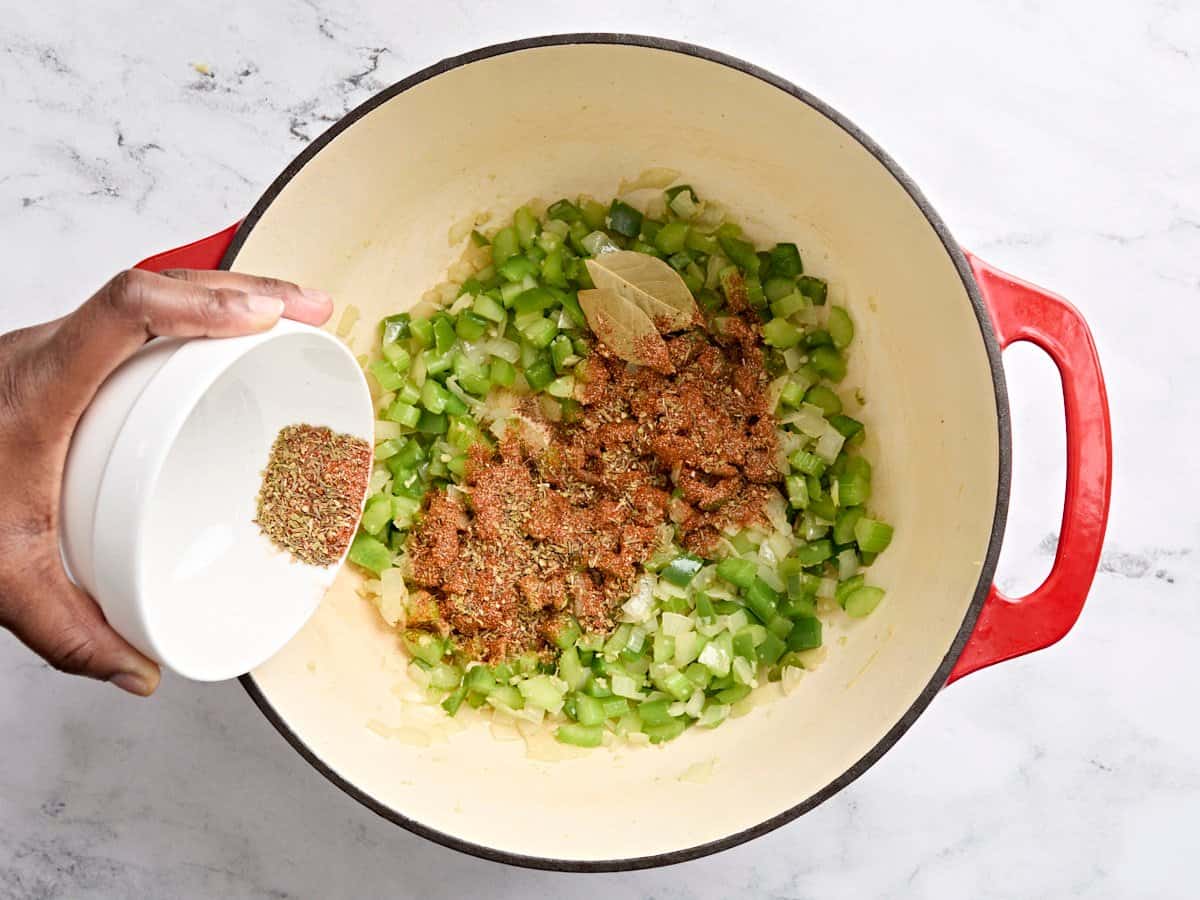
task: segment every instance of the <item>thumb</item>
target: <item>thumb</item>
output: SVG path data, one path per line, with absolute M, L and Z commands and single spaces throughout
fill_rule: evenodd
M 155 691 L 161 679 L 158 666 L 134 648 L 111 628 L 94 600 L 68 580 L 61 572 L 50 580 L 42 596 L 25 597 L 19 614 L 6 624 L 28 647 L 60 671 L 108 681 L 130 693 L 146 697 Z
M 268 330 L 283 314 L 286 304 L 278 297 L 251 293 L 232 287 L 215 287 L 138 270 L 128 270 L 117 275 L 75 312 L 61 320 L 50 346 L 60 387 L 80 409 L 88 403 L 101 383 L 121 364 L 153 337 L 227 337 Z

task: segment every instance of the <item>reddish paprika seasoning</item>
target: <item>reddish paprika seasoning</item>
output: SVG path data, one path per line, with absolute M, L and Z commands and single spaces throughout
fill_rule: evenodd
M 570 423 L 545 421 L 534 401 L 523 402 L 495 451 L 481 443 L 472 448 L 462 486 L 433 493 L 408 545 L 411 580 L 422 589 L 412 608 L 426 611 L 408 624 L 450 634 L 466 656 L 494 661 L 529 651 L 549 653 L 554 637 L 571 614 L 590 632 L 611 629 L 615 611 L 630 595 L 643 564 L 672 537 L 699 555 L 711 555 L 723 534 L 765 520 L 764 505 L 778 482 L 776 424 L 769 400 L 757 322 L 732 315 L 688 330 L 664 342 L 670 359 L 657 366 L 631 366 L 599 344 L 577 371 L 581 412 Z

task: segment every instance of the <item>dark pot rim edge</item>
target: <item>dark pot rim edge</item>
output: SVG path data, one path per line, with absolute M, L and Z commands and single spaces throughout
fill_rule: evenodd
M 678 53 L 729 67 L 776 87 L 825 116 L 870 153 L 888 170 L 921 211 L 953 262 L 974 309 L 989 362 L 994 387 L 999 443 L 999 464 L 996 507 L 987 551 L 974 596 L 955 638 L 929 683 L 895 725 L 861 758 L 836 779 L 800 803 L 752 827 L 712 841 L 679 850 L 638 857 L 606 860 L 580 860 L 530 856 L 501 850 L 467 841 L 412 820 L 357 788 L 326 765 L 288 725 L 270 703 L 249 672 L 239 680 L 263 714 L 297 752 L 339 789 L 387 820 L 438 844 L 479 858 L 532 869 L 571 872 L 604 872 L 636 870 L 677 864 L 726 850 L 768 833 L 810 811 L 860 777 L 894 745 L 941 690 L 968 639 L 989 592 L 1002 542 L 1009 500 L 1011 469 L 1011 426 L 1007 392 L 999 350 L 987 309 L 963 252 L 950 234 L 949 230 L 907 173 L 854 123 L 822 101 L 792 83 L 744 60 L 690 43 L 642 35 L 615 33 L 568 33 L 529 38 L 492 45 L 436 62 L 374 95 L 341 118 L 306 147 L 272 183 L 243 220 L 219 267 L 228 270 L 261 216 L 295 175 L 338 135 L 379 106 L 408 89 L 455 68 L 505 54 L 544 47 L 583 44 L 617 44 Z

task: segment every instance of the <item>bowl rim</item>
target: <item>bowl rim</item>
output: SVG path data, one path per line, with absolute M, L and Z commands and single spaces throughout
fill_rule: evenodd
M 118 429 L 102 471 L 91 528 L 91 538 L 94 555 L 93 574 L 98 596 L 127 596 L 127 614 L 136 619 L 147 652 L 162 665 L 185 679 L 200 681 L 226 680 L 246 671 L 247 662 L 198 665 L 181 663 L 178 656 L 165 652 L 162 627 L 151 615 L 146 579 L 146 542 L 149 514 L 167 462 L 178 443 L 182 431 L 198 405 L 219 380 L 250 356 L 280 342 L 319 341 L 337 353 L 348 371 L 360 371 L 351 351 L 333 334 L 300 322 L 282 319 L 265 331 L 219 339 L 157 339 L 176 342 L 165 361 L 145 382 Z M 271 642 L 273 650 L 256 665 L 278 652 L 297 633 L 281 631 Z M 369 401 L 365 380 L 361 387 L 364 402 Z M 318 600 L 299 627 L 320 607 Z
M 238 680 L 270 723 L 305 760 L 347 795 L 396 825 L 450 849 L 492 861 L 530 869 L 584 873 L 639 870 L 682 863 L 726 850 L 768 833 L 810 811 L 860 777 L 902 737 L 940 691 L 969 638 L 991 587 L 1003 538 L 1009 500 L 1011 472 L 1011 420 L 1000 349 L 987 308 L 962 249 L 912 178 L 867 134 L 844 115 L 799 86 L 743 59 L 695 44 L 664 38 L 628 33 L 580 32 L 544 35 L 490 45 L 441 60 L 385 88 L 344 115 L 307 146 L 268 187 L 239 226 L 218 267 L 229 270 L 256 224 L 290 181 L 332 140 L 379 106 L 430 79 L 460 67 L 507 54 L 548 47 L 579 45 L 620 45 L 674 53 L 725 66 L 781 90 L 831 121 L 883 165 L 920 210 L 951 259 L 973 308 L 991 372 L 996 408 L 998 443 L 997 495 L 989 542 L 973 597 L 954 640 L 925 688 L 884 736 L 841 775 L 801 802 L 749 828 L 690 847 L 637 857 L 596 860 L 568 859 L 527 855 L 475 843 L 418 822 L 364 792 L 326 764 L 282 718 L 249 672 Z

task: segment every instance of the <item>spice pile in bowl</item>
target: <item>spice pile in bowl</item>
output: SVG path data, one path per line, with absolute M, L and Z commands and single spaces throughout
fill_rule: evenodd
M 316 566 L 329 566 L 342 558 L 354 535 L 371 471 L 372 450 L 366 441 L 354 436 L 336 433 L 327 427 L 296 424 L 282 428 L 272 444 L 257 500 L 257 512 L 254 520 L 264 535 L 277 547 L 290 553 L 296 560 Z

